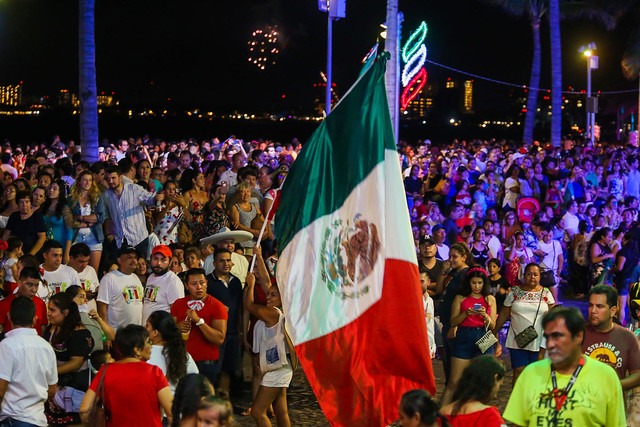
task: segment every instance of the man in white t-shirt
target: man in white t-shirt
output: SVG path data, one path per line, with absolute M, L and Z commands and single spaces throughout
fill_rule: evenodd
M 436 224 L 432 229 L 433 240 L 437 247 L 436 258 L 442 261 L 447 261 L 449 258 L 449 247 L 446 243 L 446 231 L 441 224 Z
M 578 209 L 578 205 L 577 201 L 573 200 L 569 200 L 567 203 L 565 215 L 562 218 L 560 224 L 565 232 L 565 241 L 570 241 L 574 235 L 578 233 L 579 218 L 577 217 Z
M 131 324 L 142 325 L 143 303 L 143 297 L 144 289 L 138 277 L 134 272 L 137 266 L 138 253 L 134 247 L 122 246 L 117 259 L 118 269 L 108 273 L 102 278 L 98 291 L 97 303 L 99 316 L 115 329 Z
M 33 326 L 36 315 L 35 303 L 27 297 L 20 296 L 12 301 L 9 313 L 13 329 L 6 333 L 6 337 L 0 344 L 0 358 L 2 362 L 0 366 L 0 425 L 31 426 L 47 426 L 47 419 L 44 412 L 44 405 L 46 400 L 53 397 L 56 391 L 58 379 L 56 359 L 52 346 L 40 337 Z
M 247 259 L 243 256 L 235 253 L 235 243 L 241 243 L 249 240 L 253 238 L 252 234 L 248 232 L 240 230 L 232 231 L 224 226 L 218 233 L 205 238 L 201 239 L 201 243 L 206 244 L 210 244 L 217 248 L 229 250 L 231 253 L 231 260 L 233 264 L 231 273 L 239 279 L 244 287 L 249 266 Z M 211 274 L 214 269 L 213 261 L 214 257 L 212 254 L 206 257 L 203 267 L 207 275 Z
M 93 267 L 89 265 L 91 252 L 89 247 L 84 243 L 75 243 L 70 249 L 68 266 L 74 269 L 77 273 L 80 281 L 80 285 L 86 292 L 88 300 L 87 304 L 89 309 L 97 309 L 97 305 L 95 299 L 99 283 L 98 275 Z
M 172 255 L 171 249 L 165 245 L 156 245 L 152 251 L 151 262 L 151 266 L 153 273 L 148 277 L 144 293 L 143 306 L 143 325 L 151 313 L 159 310 L 170 312 L 171 307 L 176 299 L 185 297 L 184 286 L 178 275 L 168 269 Z
M 42 250 L 44 261 L 41 267 L 43 271 L 43 279 L 46 283 L 49 297 L 60 292 L 65 292 L 68 287 L 74 285 L 80 285 L 80 281 L 76 270 L 66 265 L 62 264 L 63 252 L 63 248 L 61 243 L 53 239 L 45 241 Z
M 242 152 L 238 152 L 233 155 L 232 160 L 232 168 L 222 173 L 218 182 L 220 183 L 225 181 L 228 182 L 228 186 L 231 187 L 237 185 L 238 181 L 238 177 L 237 174 L 239 169 L 245 166 L 246 162 L 246 157 Z

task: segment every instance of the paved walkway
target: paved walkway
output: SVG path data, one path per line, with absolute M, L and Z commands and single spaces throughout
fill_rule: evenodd
M 329 425 L 320 408 L 301 367 L 294 375 L 294 382 L 288 393 L 288 400 L 292 426 L 315 427 L 323 427 Z M 491 402 L 503 413 L 512 389 L 512 372 L 507 348 L 501 358 L 507 368 L 507 373 L 495 402 Z M 444 374 L 442 362 L 434 359 L 433 364 L 437 390 L 436 399 L 440 399 L 444 391 Z M 233 400 L 234 405 L 242 407 L 249 407 L 251 399 L 247 376 L 245 380 L 246 390 L 242 396 Z M 586 317 L 587 304 L 585 300 L 567 300 L 563 299 L 565 304 L 578 307 Z M 255 423 L 251 417 L 236 415 L 235 420 L 238 426 L 255 426 Z M 245 359 L 245 372 L 250 373 L 250 366 Z
M 299 369 L 294 376 L 294 382 L 288 393 L 289 410 L 291 419 L 292 426 L 313 427 L 324 427 L 329 425 L 320 408 L 302 369 Z M 512 374 L 509 370 L 496 400 L 494 404 L 503 412 L 511 392 Z M 439 399 L 444 391 L 444 372 L 441 360 L 434 360 L 434 371 L 436 379 L 437 398 Z M 249 385 L 245 382 L 247 391 L 238 399 L 234 399 L 233 404 L 243 408 L 250 405 L 250 394 L 248 390 Z M 255 426 L 255 423 L 250 416 L 241 416 L 236 414 L 234 418 L 237 426 Z M 508 354 L 507 356 L 502 356 L 502 360 L 509 366 Z M 275 424 L 275 419 L 271 419 Z

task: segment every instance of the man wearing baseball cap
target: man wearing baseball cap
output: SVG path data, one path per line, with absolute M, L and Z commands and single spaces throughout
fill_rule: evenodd
M 176 274 L 169 269 L 172 253 L 171 249 L 165 245 L 158 245 L 153 248 L 150 262 L 152 270 L 152 274 L 148 277 L 145 289 L 143 303 L 143 324 L 145 324 L 147 319 L 152 312 L 160 310 L 170 312 L 171 307 L 176 300 L 185 296 L 183 283 Z
M 201 243 L 213 245 L 216 248 L 225 249 L 231 252 L 231 260 L 233 264 L 230 273 L 237 277 L 244 286 L 249 266 L 247 259 L 243 256 L 235 253 L 235 243 L 239 243 L 244 242 L 253 238 L 252 234 L 248 232 L 240 230 L 231 231 L 229 228 L 224 227 L 217 233 L 206 238 L 201 239 Z M 203 267 L 207 275 L 211 274 L 214 270 L 214 255 L 212 254 L 205 259 Z

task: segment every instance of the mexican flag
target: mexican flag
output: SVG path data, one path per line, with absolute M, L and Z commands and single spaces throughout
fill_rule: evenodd
M 283 187 L 277 225 L 281 253 L 277 267 L 277 277 L 288 329 L 300 361 L 323 410 L 332 426 L 384 426 L 398 418 L 398 405 L 403 392 L 422 387 L 434 394 L 435 385 L 429 352 L 418 268 L 402 180 L 398 154 L 395 146 L 384 83 L 385 59 L 379 56 L 359 79 L 307 142 L 291 169 Z

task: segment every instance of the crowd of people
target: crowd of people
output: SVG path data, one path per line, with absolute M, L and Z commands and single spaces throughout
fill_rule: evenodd
M 64 145 L 57 137 L 50 146 L 22 147 L 3 146 L 0 159 L 3 176 L 0 206 L 1 260 L 0 268 L 0 321 L 2 325 L 0 346 L 5 368 L 0 376 L 0 425 L 75 425 L 94 422 L 100 407 L 111 425 L 173 425 L 177 426 L 232 425 L 232 400 L 242 392 L 244 351 L 251 355 L 253 404 L 240 415 L 252 416 L 258 426 L 269 426 L 274 415 L 279 426 L 290 425 L 286 395 L 297 361 L 285 329 L 280 297 L 274 278 L 277 255 L 274 249 L 273 218 L 266 220 L 287 172 L 300 147 L 295 143 L 283 146 L 264 141 L 247 144 L 233 138 L 220 142 L 124 140 L 100 149 L 100 161 L 88 165 L 72 142 Z M 249 272 L 249 259 L 255 255 L 254 272 Z M 30 362 L 28 371 L 19 367 L 23 361 Z
M 459 141 L 435 148 L 427 140 L 401 151 L 405 189 L 422 283 L 427 328 L 443 364 L 447 381 L 439 409 L 424 391 L 405 396 L 400 406 L 401 426 L 463 425 L 507 425 L 497 412 L 485 410 L 490 401 L 489 392 L 500 385 L 503 373 L 483 378 L 474 375 L 474 366 L 484 366 L 485 373 L 493 371 L 482 363 L 488 355 L 508 353 L 513 374 L 513 390 L 503 417 L 514 425 L 599 425 L 634 426 L 639 424 L 637 390 L 640 385 L 640 349 L 634 332 L 638 317 L 639 242 L 638 211 L 640 193 L 639 148 L 629 145 L 582 145 L 567 138 L 559 148 L 537 143 L 524 147 L 502 141 Z M 457 402 L 459 396 L 475 389 L 469 381 L 472 377 L 483 392 L 472 397 L 473 404 Z M 579 311 L 562 306 L 587 299 L 588 315 L 587 324 Z M 613 381 L 608 394 L 593 384 Z M 602 367 L 592 365 L 593 359 L 613 367 L 596 374 Z M 554 370 L 567 376 L 556 382 Z M 602 402 L 601 409 L 585 402 Z M 586 373 L 576 379 L 580 371 L 584 365 Z
M 39 358 L 38 369 L 28 372 L 6 363 L 0 373 L 0 425 L 70 425 L 88 421 L 102 404 L 112 425 L 194 425 L 207 416 L 213 425 L 230 425 L 234 395 L 242 387 L 243 351 L 250 354 L 253 404 L 240 414 L 253 417 L 258 426 L 290 425 L 286 392 L 298 361 L 285 332 L 281 298 L 274 278 L 278 255 L 275 228 L 278 191 L 302 146 L 295 140 L 288 144 L 238 139 L 170 142 L 143 137 L 100 146 L 98 163 L 83 162 L 78 146 L 55 139 L 49 146 L 1 147 L 2 188 L 0 206 L 2 296 L 0 314 L 3 337 L 0 353 L 13 360 Z M 400 145 L 399 154 L 420 275 L 431 357 L 442 359 L 447 382 L 439 408 L 420 390 L 407 394 L 400 405 L 401 425 L 502 425 L 502 415 L 490 405 L 506 373 L 497 356 L 509 352 L 514 391 L 503 417 L 518 425 L 534 425 L 549 417 L 575 426 L 601 419 L 596 409 L 575 412 L 566 405 L 567 395 L 612 402 L 604 425 L 624 425 L 622 390 L 629 391 L 627 418 L 634 419 L 635 390 L 640 384 L 640 348 L 631 330 L 637 315 L 635 284 L 640 276 L 637 220 L 640 195 L 639 149 L 631 146 L 583 146 L 566 139 L 561 147 L 534 145 L 524 147 L 505 141 L 458 141 L 433 147 L 429 141 Z M 519 378 L 551 378 L 550 372 L 558 372 L 558 384 L 567 384 L 576 365 L 585 367 L 574 389 L 539 383 L 540 411 L 529 414 L 525 404 L 535 400 Z M 610 394 L 595 395 L 582 383 L 590 372 L 618 379 Z M 580 314 L 559 306 L 568 298 L 589 300 L 587 328 Z M 581 356 L 614 366 L 611 373 Z M 33 386 L 25 391 L 15 387 L 28 379 Z M 30 393 L 31 401 L 15 398 L 20 393 Z M 255 269 L 248 267 L 255 255 Z

